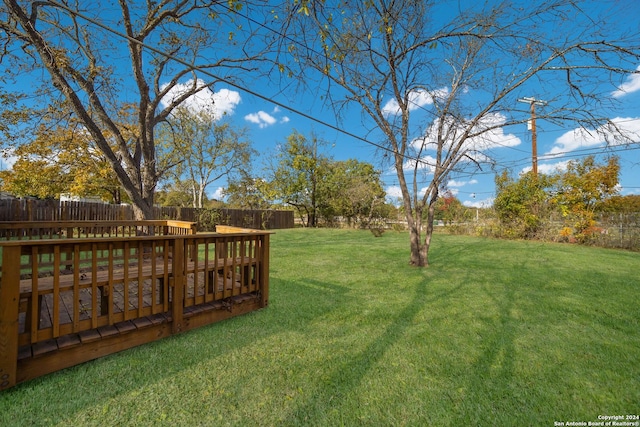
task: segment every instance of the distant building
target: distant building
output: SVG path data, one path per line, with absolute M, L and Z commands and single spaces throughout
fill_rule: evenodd
M 17 198 L 11 194 L 7 192 L 0 191 L 0 200 L 12 200 Z
M 67 202 L 71 201 L 76 202 L 92 203 L 109 204 L 106 202 L 97 196 L 92 196 L 82 197 L 68 193 L 61 193 L 60 196 L 60 202 Z

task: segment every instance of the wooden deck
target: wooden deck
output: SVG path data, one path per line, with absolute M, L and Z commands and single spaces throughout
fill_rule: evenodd
M 119 332 L 128 332 L 136 328 L 147 326 L 162 320 L 171 321 L 168 298 L 164 299 L 163 286 L 153 286 L 152 280 L 146 279 L 139 286 L 134 282 L 125 288 L 123 278 L 122 283 L 113 285 L 112 291 L 113 317 L 124 316 L 125 311 L 132 313 L 144 313 L 141 317 L 93 329 L 63 335 L 59 338 L 36 342 L 32 345 L 28 344 L 26 336 L 31 330 L 30 309 L 23 298 L 24 309 L 19 312 L 19 332 L 22 336 L 19 352 L 19 360 L 57 350 L 60 346 L 65 347 L 73 343 L 105 335 L 109 336 Z M 64 333 L 75 322 L 74 315 L 77 306 L 78 323 L 90 322 L 93 317 L 93 287 L 80 288 L 77 294 L 70 288 L 60 292 L 58 302 L 54 301 L 53 293 L 44 293 L 38 301 L 38 323 L 34 329 L 40 331 L 52 329 L 56 323 Z M 236 302 L 259 298 L 256 286 L 243 286 L 239 280 L 233 283 L 228 279 L 224 282 L 220 276 L 215 295 L 211 286 L 207 291 L 215 298 L 201 309 L 218 309 L 230 306 L 229 298 L 242 295 L 242 299 L 236 298 Z M 204 272 L 199 272 L 197 279 L 194 273 L 188 275 L 185 288 L 185 299 L 192 301 L 198 300 L 202 301 L 206 298 L 204 286 L 197 286 L 205 281 Z M 186 315 L 193 314 L 195 304 L 184 309 Z M 96 299 L 104 298 L 103 291 L 99 288 Z M 163 306 L 161 311 L 153 313 L 152 307 Z M 223 291 L 232 296 L 223 297 Z M 109 314 L 101 310 L 98 315 Z M 149 271 L 148 264 L 143 269 Z M 109 298 L 105 298 L 107 304 Z M 146 315 L 150 310 L 151 314 Z
M 2 276 L 0 282 L 0 390 L 45 374 L 167 336 L 261 308 L 268 304 L 268 281 L 269 233 L 224 228 L 224 233 L 173 235 L 161 234 L 152 236 L 13 240 L 2 243 Z

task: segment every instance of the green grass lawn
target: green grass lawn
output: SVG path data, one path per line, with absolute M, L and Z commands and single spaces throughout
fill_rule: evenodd
M 599 415 L 640 414 L 640 254 L 568 245 L 505 241 L 445 235 L 435 235 L 428 270 L 408 266 L 408 235 L 389 231 L 377 239 L 369 231 L 307 230 L 283 230 L 272 236 L 270 305 L 267 309 L 146 345 L 41 378 L 0 393 L 0 426 L 67 425 L 337 426 L 342 425 L 400 426 L 454 425 L 485 426 L 554 426 L 554 422 L 597 421 Z

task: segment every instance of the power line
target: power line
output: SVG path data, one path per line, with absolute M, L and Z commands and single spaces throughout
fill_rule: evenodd
M 239 14 L 245 19 L 275 34 L 281 38 L 289 41 L 319 56 L 325 55 L 322 53 L 312 47 L 299 41 L 298 40 L 252 18 L 247 14 L 234 10 L 229 6 L 221 5 L 224 7 L 230 12 Z M 433 117 L 437 117 L 435 113 L 427 109 L 422 105 L 408 98 L 407 102 L 412 105 L 421 110 L 432 115 Z M 344 68 L 350 71 L 354 71 L 351 68 L 347 67 L 342 63 L 330 57 L 325 57 L 323 58 L 334 64 Z
M 49 1 L 52 5 L 60 8 L 70 13 L 119 37 L 139 45 L 148 50 L 172 60 L 192 70 L 200 72 L 233 87 L 265 101 L 272 103 L 279 107 L 284 108 L 293 113 L 326 127 L 382 150 L 397 155 L 398 153 L 386 146 L 376 143 L 333 124 L 329 123 L 295 108 L 234 82 L 226 78 L 219 76 L 208 70 L 179 58 L 174 55 L 165 53 L 159 49 L 154 47 L 118 31 L 96 20 L 55 1 Z M 403 153 L 402 158 L 406 161 L 413 161 L 431 168 L 437 166 L 421 158 L 416 157 Z M 448 171 L 462 174 L 473 175 L 477 172 L 469 172 L 465 170 L 456 168 L 452 168 Z M 271 31 L 276 31 L 250 18 L 246 18 L 256 23 Z M 423 106 L 410 101 L 418 108 L 428 112 Z M 226 6 L 225 7 L 231 11 L 237 13 Z M 276 34 L 282 34 L 277 31 Z
M 395 151 L 385 146 L 374 142 L 366 138 L 313 116 L 289 105 L 276 100 L 218 75 L 195 64 L 190 63 L 171 54 L 166 53 L 154 47 L 120 32 L 67 6 L 51 0 L 49 3 L 115 35 L 134 43 L 148 50 L 178 63 L 194 71 L 200 72 L 208 76 L 225 83 L 230 86 L 263 100 L 285 109 L 304 118 L 362 142 L 395 155 Z M 274 33 L 314 52 L 313 49 L 253 19 L 246 15 L 240 14 L 246 19 Z M 470 172 L 464 169 L 454 168 L 450 172 L 470 176 L 490 174 L 494 172 L 482 171 Z M 416 162 L 429 167 L 436 166 L 423 159 L 404 154 L 403 159 Z M 527 152 L 510 146 L 494 142 L 496 145 L 513 150 L 523 152 Z M 427 112 L 431 113 L 422 106 L 410 100 L 417 107 Z M 512 167 L 516 167 L 520 160 L 516 160 Z M 494 166 L 498 166 L 503 162 L 495 162 Z M 238 13 L 226 7 L 232 12 Z M 626 121 L 633 121 L 632 118 Z
M 281 38 L 285 39 L 318 55 L 323 55 L 315 49 L 269 26 L 250 17 L 248 14 L 233 10 L 229 6 L 225 6 L 229 12 L 240 14 L 245 19 L 275 34 Z M 536 148 L 536 135 L 539 133 L 561 132 L 566 133 L 567 131 L 563 129 L 559 129 L 551 131 L 537 130 L 535 126 L 535 112 L 534 105 L 544 106 L 548 102 L 532 98 L 525 98 L 518 99 L 518 101 L 529 103 L 532 114 L 532 146 Z M 500 143 L 496 141 L 492 141 L 492 143 L 501 147 L 525 153 L 529 151 L 518 149 L 515 147 Z M 431 114 L 436 118 L 436 115 L 419 104 L 409 99 L 408 102 L 417 108 Z M 345 67 L 343 63 L 341 63 L 330 57 L 325 58 L 332 63 L 340 66 Z M 534 148 L 533 153 L 534 170 L 537 165 L 537 152 Z M 617 120 L 617 123 L 624 123 L 637 121 L 638 119 Z M 514 138 L 520 140 L 517 136 Z
M 258 98 L 271 103 L 279 107 L 284 108 L 291 112 L 314 122 L 377 148 L 391 153 L 396 154 L 394 150 L 355 134 L 340 127 L 324 121 L 281 102 L 275 100 L 234 82 L 224 77 L 219 76 L 208 70 L 181 59 L 172 54 L 168 54 L 156 48 L 118 31 L 62 4 L 58 3 L 54 1 L 50 1 L 51 4 L 68 12 L 119 37 L 139 45 L 148 50 L 172 60 L 194 71 L 197 71 L 247 93 Z M 418 162 L 427 166 L 436 166 L 419 158 L 403 155 L 404 159 Z

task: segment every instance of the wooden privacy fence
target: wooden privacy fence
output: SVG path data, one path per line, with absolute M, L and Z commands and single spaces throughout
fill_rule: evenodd
M 6 199 L 0 199 L 0 221 L 134 221 L 134 215 L 132 207 L 127 205 L 120 205 L 52 200 Z M 167 220 L 177 220 L 197 222 L 201 230 L 218 225 L 226 225 L 256 229 L 266 229 L 270 230 L 290 228 L 294 227 L 294 211 L 278 210 L 249 210 L 218 208 L 214 209 L 204 209 L 173 207 L 155 207 L 155 218 Z
M 121 225 L 64 223 L 53 226 L 47 231 L 45 224 L 35 224 L 30 232 L 23 223 L 20 227 L 0 224 L 1 235 L 10 239 L 0 242 L 2 265 L 0 280 L 0 390 L 49 373 L 109 354 L 267 306 L 269 285 L 269 232 L 224 227 L 223 233 L 193 234 L 193 224 L 166 221 L 163 225 L 156 222 Z

